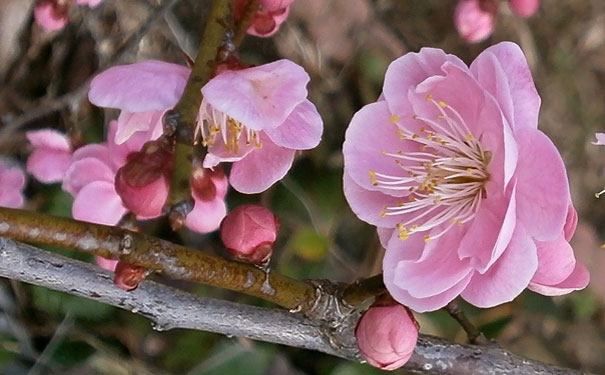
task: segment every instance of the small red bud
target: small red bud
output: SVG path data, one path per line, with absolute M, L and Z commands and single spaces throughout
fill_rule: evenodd
M 261 206 L 253 204 L 246 204 L 238 207 L 226 216 L 223 220 L 220 227 L 220 232 L 221 238 L 228 251 L 232 253 L 236 258 L 255 264 L 263 264 L 270 258 L 272 251 L 272 246 L 276 239 L 280 224 L 278 218 L 269 210 Z
M 361 317 L 356 328 L 355 334 L 360 351 L 365 360 L 372 366 L 385 370 L 394 370 L 404 365 L 410 358 L 416 345 L 419 327 L 410 310 L 406 307 L 389 298 L 380 300 L 373 304 Z
M 141 281 L 145 278 L 146 274 L 146 269 L 126 263 L 119 260 L 115 268 L 114 285 L 126 291 L 130 291 L 136 289 Z

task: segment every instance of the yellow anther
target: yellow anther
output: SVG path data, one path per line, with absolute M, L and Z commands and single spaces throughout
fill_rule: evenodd
M 419 129 L 419 133 L 425 132 L 426 130 L 427 129 L 423 126 Z
M 445 118 L 445 116 L 441 114 L 437 116 L 437 119 L 440 120 L 444 120 Z
M 404 206 L 404 202 L 403 201 L 399 201 L 397 204 L 398 207 L 400 207 Z
M 442 196 L 436 196 L 433 201 L 433 203 L 437 204 L 438 203 L 440 202 L 442 198 L 440 197 Z
M 398 236 L 401 240 L 405 240 L 409 239 L 409 232 L 407 228 L 400 223 L 396 225 L 398 226 L 397 227 L 399 232 Z
M 426 101 L 430 102 L 431 100 L 432 102 L 433 98 L 431 94 L 427 94 L 426 97 Z
M 439 106 L 443 108 L 447 108 L 448 107 L 447 103 L 443 102 L 445 101 L 439 100 L 441 101 L 438 101 Z
M 370 177 L 370 181 L 373 186 L 379 185 L 378 184 L 375 171 L 371 170 L 368 171 Z
M 413 134 L 412 137 L 412 139 L 416 139 L 420 137 L 419 136 L 418 134 Z
M 410 195 L 409 197 L 408 195 L 408 199 L 411 203 L 412 202 L 416 200 L 415 196 Z M 411 189 L 410 191 L 412 191 Z
M 474 138 L 472 134 L 467 134 L 465 138 L 466 138 L 467 141 L 472 141 Z
M 387 152 L 385 151 L 387 150 L 381 150 L 381 155 L 385 156 Z
M 398 115 L 391 115 L 389 119 L 389 121 L 393 122 L 394 123 L 398 122 L 400 118 Z
M 385 216 L 386 218 L 386 212 L 384 209 L 380 212 L 380 216 L 384 218 Z
M 430 242 L 431 238 L 429 235 L 425 235 L 424 240 L 426 243 Z
M 405 140 L 407 138 L 403 131 L 400 129 L 398 129 L 397 132 L 397 134 L 401 140 Z

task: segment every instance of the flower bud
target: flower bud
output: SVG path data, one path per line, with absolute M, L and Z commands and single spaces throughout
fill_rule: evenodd
M 491 35 L 494 29 L 495 16 L 498 9 L 498 3 L 494 0 L 460 0 L 456 7 L 454 15 L 454 21 L 457 31 L 463 38 L 472 43 L 479 42 L 485 39 Z
M 529 17 L 535 14 L 538 9 L 540 4 L 540 0 L 509 0 L 510 6 L 513 12 L 522 17 Z
M 145 278 L 147 272 L 146 269 L 124 262 L 118 261 L 115 268 L 114 285 L 126 291 L 130 291 L 136 289 L 141 281 Z
M 34 17 L 38 25 L 48 31 L 55 31 L 64 27 L 68 22 L 68 6 L 55 0 L 42 0 L 34 7 Z
M 173 157 L 166 140 L 161 138 L 155 141 L 147 142 L 139 152 L 135 152 L 128 155 L 128 163 L 118 170 L 115 181 L 115 189 L 120 196 L 125 207 L 142 219 L 158 217 L 162 212 L 163 207 L 168 195 L 169 185 L 169 175 L 172 169 Z
M 358 346 L 363 357 L 372 366 L 385 370 L 394 370 L 404 365 L 410 358 L 416 345 L 419 327 L 410 310 L 406 307 L 389 298 L 389 301 L 378 301 L 368 309 L 359 320 L 355 333 Z
M 259 265 L 265 263 L 269 258 L 271 254 L 273 244 L 276 239 L 280 224 L 278 218 L 269 210 L 261 206 L 253 204 L 246 204 L 238 207 L 226 216 L 223 220 L 220 226 L 220 232 L 221 238 L 228 251 L 232 253 L 236 258 Z
M 102 257 L 98 256 L 95 256 L 94 258 L 97 265 L 102 268 L 109 271 L 115 272 L 116 267 L 119 261 Z

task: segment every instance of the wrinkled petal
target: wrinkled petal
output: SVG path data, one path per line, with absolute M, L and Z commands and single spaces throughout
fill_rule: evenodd
M 206 233 L 214 231 L 218 229 L 222 220 L 226 215 L 227 212 L 225 203 L 223 199 L 216 197 L 218 198 L 210 201 L 204 201 L 197 199 L 195 201 L 195 205 L 192 211 L 187 216 L 185 224 L 191 230 L 201 233 Z
M 102 161 L 92 157 L 76 160 L 71 164 L 65 174 L 65 178 L 62 187 L 63 189 L 74 196 L 76 196 L 83 187 L 95 181 L 103 181 L 114 184 L 115 172 L 106 164 Z
M 377 230 L 378 237 L 382 247 L 386 249 L 388 243 L 393 235 L 393 234 L 395 230 L 392 228 L 384 228 L 378 227 Z
M 400 139 L 399 127 L 391 119 L 391 115 L 385 102 L 377 102 L 365 106 L 354 115 L 345 136 L 345 141 L 343 145 L 343 149 L 345 168 L 352 179 L 364 189 L 381 192 L 393 196 L 406 196 L 410 194 L 408 187 L 397 189 L 389 189 L 374 185 L 372 172 L 393 176 L 407 177 L 407 174 L 394 159 L 385 153 L 397 154 L 399 152 L 417 151 L 420 147 L 413 142 Z
M 563 230 L 567 215 L 570 195 L 566 171 L 561 157 L 553 143 L 545 134 L 538 130 L 523 130 L 518 131 L 518 137 L 520 156 L 516 174 L 517 180 L 517 218 L 522 221 L 529 235 L 540 241 L 547 241 L 555 239 Z
M 471 70 L 483 86 L 499 101 L 507 95 L 497 90 L 504 86 L 492 81 L 507 81 L 513 108 L 513 119 L 508 119 L 515 131 L 522 129 L 536 129 L 538 125 L 538 118 L 541 101 L 536 89 L 527 61 L 523 52 L 517 44 L 510 42 L 501 42 L 484 50 L 471 65 Z M 480 66 L 497 63 L 506 76 L 499 74 L 494 75 L 486 74 L 481 74 Z M 496 60 L 490 59 L 489 55 L 495 56 Z M 495 69 L 493 73 L 498 73 L 500 69 Z M 510 112 L 505 114 L 510 117 Z
M 487 308 L 511 301 L 521 293 L 528 285 L 538 266 L 538 260 L 536 247 L 531 238 L 521 225 L 517 225 L 508 246 L 500 258 L 483 274 L 476 272 L 468 285 L 461 295 L 464 299 L 475 306 Z
M 305 100 L 297 106 L 281 125 L 273 129 L 268 129 L 264 131 L 276 145 L 287 148 L 298 150 L 305 150 L 314 148 L 319 144 L 323 130 L 323 122 L 313 103 L 308 100 Z
M 605 145 L 605 133 L 596 133 L 595 135 L 597 140 L 596 142 L 591 142 L 595 145 Z
M 27 161 L 27 171 L 40 181 L 46 183 L 52 183 L 62 181 L 71 162 L 71 154 L 67 151 L 63 151 L 46 148 L 41 148 L 34 151 L 29 157 Z
M 456 56 L 444 53 L 442 50 L 433 48 L 423 48 L 417 53 L 409 53 L 397 59 L 390 64 L 386 72 L 383 90 L 384 97 L 392 114 L 400 116 L 410 116 L 414 113 L 404 99 L 402 101 L 402 92 L 404 96 L 410 89 L 415 87 L 427 78 L 431 76 L 440 75 L 445 75 L 441 69 L 442 65 L 448 61 L 466 69 L 466 65 Z
M 109 157 L 110 154 L 107 145 L 103 144 L 89 144 L 75 150 L 71 160 L 75 161 L 80 160 L 86 158 L 95 158 L 107 163 L 109 163 L 110 158 Z
M 138 132 L 148 132 L 157 128 L 157 124 L 161 122 L 164 111 L 153 111 L 138 113 L 133 113 L 122 111 L 117 121 L 117 129 L 114 140 L 115 144 L 119 145 L 125 142 Z M 147 138 L 151 138 L 148 135 Z
M 578 222 L 578 216 L 577 212 L 574 207 L 570 199 L 568 211 L 564 227 L 564 232 L 563 230 L 565 240 L 569 242 L 573 236 L 575 232 Z
M 216 109 L 253 130 L 272 129 L 282 124 L 290 114 L 294 108 L 306 99 L 307 93 L 306 85 L 310 78 L 303 68 L 288 60 L 279 60 L 272 63 L 246 69 L 234 71 L 226 71 L 213 78 L 202 89 L 203 97 Z
M 107 225 L 116 225 L 127 211 L 114 188 L 113 183 L 102 181 L 96 181 L 87 185 L 81 189 L 75 198 L 72 208 L 72 215 L 74 219 Z
M 558 284 L 549 286 L 531 282 L 528 288 L 534 292 L 549 296 L 557 296 L 567 294 L 573 291 L 583 289 L 589 284 L 590 276 L 586 268 L 578 262 L 576 262 L 575 268 L 568 278 Z
M 261 133 L 262 148 L 252 151 L 241 160 L 234 163 L 233 164 L 229 178 L 231 184 L 237 191 L 248 194 L 253 194 L 261 192 L 267 189 L 276 182 L 283 178 L 292 165 L 296 151 L 275 145 L 268 137 Z
M 108 108 L 115 108 L 130 112 L 144 112 L 158 110 L 165 110 L 173 107 L 179 99 L 189 76 L 190 70 L 182 66 L 160 61 L 149 60 L 132 64 L 112 67 L 96 76 L 90 84 L 89 99 L 95 105 Z
M 547 242 L 536 241 L 538 256 L 538 267 L 537 271 L 532 279 L 532 282 L 545 285 L 555 285 L 565 280 L 573 271 L 575 267 L 576 261 L 573 250 L 570 245 L 561 234 L 557 239 Z

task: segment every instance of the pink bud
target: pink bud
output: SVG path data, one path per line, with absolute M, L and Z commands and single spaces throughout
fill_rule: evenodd
M 494 29 L 495 16 L 498 9 L 498 2 L 494 0 L 460 0 L 456 7 L 454 15 L 454 22 L 459 34 L 468 41 L 473 43 L 482 41 L 491 35 Z
M 158 217 L 161 213 L 168 194 L 169 184 L 169 174 L 172 168 L 173 158 L 170 148 L 165 139 L 161 138 L 155 141 L 147 142 L 139 152 L 135 152 L 128 155 L 128 163 L 118 170 L 115 181 L 115 189 L 122 199 L 124 206 L 142 219 Z
M 68 9 L 67 5 L 61 4 L 55 0 L 41 0 L 36 6 L 34 10 L 34 17 L 39 26 L 49 31 L 54 31 L 63 28 L 68 22 Z
M 272 250 L 272 246 L 276 239 L 280 224 L 278 218 L 269 210 L 261 206 L 253 204 L 246 204 L 238 207 L 226 216 L 223 220 L 220 226 L 220 232 L 221 238 L 228 251 L 238 258 L 256 264 L 261 264 L 267 261 L 271 254 Z
M 114 285 L 126 291 L 130 291 L 136 289 L 141 281 L 145 278 L 146 274 L 146 270 L 145 269 L 122 261 L 118 261 L 115 270 Z
M 116 268 L 118 261 L 116 260 L 106 258 L 98 256 L 95 256 L 94 259 L 98 266 L 109 271 L 110 271 L 114 272 Z
M 248 34 L 263 37 L 268 37 L 274 34 L 278 31 L 281 24 L 287 19 L 289 12 L 289 7 L 293 0 L 261 0 L 259 9 L 254 14 L 250 25 L 247 31 Z M 249 2 L 249 0 L 236 0 L 234 7 L 234 18 L 236 22 L 243 17 L 244 13 Z
M 535 14 L 538 9 L 540 4 L 540 0 L 509 0 L 510 6 L 513 12 L 522 17 L 529 17 Z
M 385 370 L 394 370 L 404 365 L 410 358 L 416 345 L 418 334 L 418 326 L 411 312 L 404 306 L 391 300 L 387 302 L 377 302 L 366 311 L 359 321 L 355 333 L 358 346 L 363 357 L 372 366 Z

